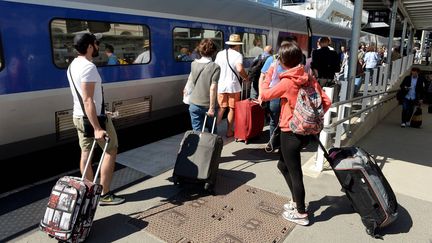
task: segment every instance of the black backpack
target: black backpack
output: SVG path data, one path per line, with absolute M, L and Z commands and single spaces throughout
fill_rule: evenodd
M 260 54 L 253 62 L 249 69 L 248 74 L 249 79 L 252 83 L 257 85 L 258 83 L 259 78 L 261 74 L 261 70 L 264 65 L 266 61 L 269 56 L 265 57 L 267 58 L 262 58 L 262 54 Z

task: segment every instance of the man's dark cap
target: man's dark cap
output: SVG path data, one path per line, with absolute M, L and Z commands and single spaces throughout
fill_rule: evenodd
M 99 40 L 102 36 L 102 34 L 94 34 L 87 32 L 85 33 L 80 33 L 76 34 L 73 41 L 75 49 L 76 49 L 81 53 L 85 50 L 86 50 L 89 44 L 93 44 L 96 40 Z

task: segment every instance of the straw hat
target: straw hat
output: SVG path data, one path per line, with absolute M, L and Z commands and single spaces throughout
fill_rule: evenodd
M 241 40 L 240 35 L 236 34 L 231 34 L 229 38 L 229 41 L 225 42 L 225 44 L 230 45 L 243 45 L 243 42 Z

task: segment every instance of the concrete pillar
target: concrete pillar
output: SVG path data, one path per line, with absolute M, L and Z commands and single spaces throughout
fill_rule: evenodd
M 403 28 L 401 38 L 401 47 L 400 52 L 401 50 L 401 55 L 403 58 L 404 54 L 403 56 L 403 50 L 405 49 L 403 49 L 405 45 L 405 41 L 407 30 L 407 18 L 405 18 L 403 22 Z
M 354 84 L 357 67 L 358 55 L 358 50 L 360 35 L 362 15 L 363 5 L 363 0 L 355 0 L 354 3 L 354 10 L 352 24 L 352 29 L 350 49 L 349 57 L 348 80 L 348 85 L 347 90 L 348 94 L 346 95 L 347 99 L 351 99 L 353 97 L 354 89 Z
M 407 53 L 408 55 L 412 53 L 413 48 L 413 44 L 414 34 L 416 30 L 412 27 L 410 27 L 410 29 L 407 46 Z

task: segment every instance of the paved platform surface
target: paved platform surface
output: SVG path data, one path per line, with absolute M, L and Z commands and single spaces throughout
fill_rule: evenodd
M 283 242 L 344 242 L 432 242 L 432 149 L 432 114 L 423 114 L 423 125 L 422 129 L 400 128 L 400 107 L 397 107 L 394 111 L 357 144 L 376 157 L 385 175 L 395 191 L 399 205 L 399 218 L 394 224 L 383 230 L 384 240 L 376 240 L 367 235 L 359 216 L 353 211 L 347 198 L 340 190 L 340 185 L 331 171 L 322 172 L 317 178 L 305 176 L 306 198 L 309 205 L 311 223 L 308 227 L 296 226 Z M 149 179 L 125 188 L 117 193 L 126 197 L 127 203 L 116 206 L 99 207 L 92 230 L 87 242 L 164 242 L 145 231 L 146 224 L 135 218 L 141 213 L 163 202 L 179 193 L 180 189 L 169 180 L 172 173 L 168 166 L 166 171 Z M 278 155 L 263 152 L 265 138 L 246 144 L 235 142 L 231 139 L 225 139 L 220 168 L 224 175 L 237 182 L 239 186 L 246 184 L 288 198 L 290 197 L 289 190 L 276 166 Z M 36 228 L 9 240 L 13 242 L 55 242 Z M 311 145 L 304 150 L 302 157 L 303 164 L 314 155 L 317 145 Z M 178 148 L 160 148 L 162 153 L 166 151 L 176 152 Z M 145 156 L 146 163 L 152 163 L 151 158 Z M 223 134 L 222 128 L 219 133 Z

